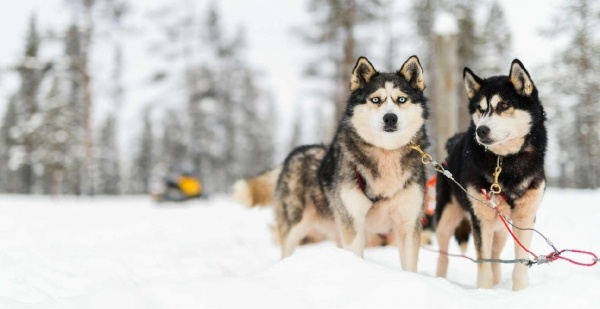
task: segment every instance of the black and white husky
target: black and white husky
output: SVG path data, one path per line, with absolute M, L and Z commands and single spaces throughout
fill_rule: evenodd
M 447 168 L 459 183 L 466 187 L 470 195 L 485 201 L 481 189 L 490 190 L 495 169 L 498 165 L 502 169 L 499 179 L 501 193 L 495 197 L 499 211 L 521 228 L 533 228 L 537 210 L 545 189 L 544 159 L 547 141 L 544 109 L 538 97 L 538 91 L 529 74 L 520 61 L 516 59 L 512 62 L 508 76 L 497 76 L 483 79 L 474 74 L 469 68 L 465 68 L 463 77 L 469 102 L 471 124 L 467 131 L 450 138 L 447 145 L 448 153 Z M 440 176 L 437 183 L 436 230 L 437 240 L 441 251 L 447 251 L 450 237 L 466 214 L 471 218 L 473 236 L 478 258 L 498 258 L 505 244 L 508 233 L 494 210 L 470 198 L 452 182 Z M 477 288 L 490 288 L 501 281 L 500 264 L 482 263 L 478 265 Z M 513 272 L 513 290 L 520 290 L 528 286 L 527 265 L 515 264 Z M 531 245 L 532 231 L 513 229 L 517 238 L 527 247 Z M 440 254 L 437 269 L 437 276 L 446 277 L 448 257 Z M 528 258 L 527 253 L 515 244 L 515 258 Z
M 423 92 L 425 85 L 422 67 L 417 57 L 412 55 L 402 66 L 399 71 L 391 73 L 377 72 L 371 63 L 364 57 L 359 58 L 351 76 L 350 85 L 351 93 L 344 116 L 339 125 L 334 140 L 328 148 L 321 145 L 305 146 L 295 149 L 285 160 L 274 194 L 274 205 L 283 257 L 289 256 L 310 230 L 318 230 L 357 255 L 363 256 L 366 233 L 385 233 L 393 231 L 399 248 L 401 264 L 404 270 L 416 271 L 419 248 L 425 184 L 424 167 L 420 160 L 420 154 L 410 149 L 411 142 L 424 147 L 429 146 L 424 126 L 428 115 L 428 107 Z

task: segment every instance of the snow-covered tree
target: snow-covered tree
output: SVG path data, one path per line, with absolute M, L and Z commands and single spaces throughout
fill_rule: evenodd
M 64 59 L 65 67 L 60 69 L 64 70 L 66 89 L 66 97 L 68 108 L 74 116 L 71 125 L 72 138 L 69 140 L 70 156 L 73 162 L 69 169 L 66 171 L 67 187 L 66 191 L 72 194 L 82 194 L 82 179 L 88 176 L 84 169 L 85 161 L 85 134 L 84 107 L 83 100 L 84 94 L 83 73 L 81 69 L 82 47 L 82 38 L 80 29 L 77 24 L 71 24 L 68 28 L 64 37 Z
M 41 41 L 36 24 L 35 17 L 31 17 L 26 42 L 24 54 L 15 69 L 19 76 L 20 80 L 20 84 L 19 89 L 15 98 L 16 102 L 16 123 L 9 129 L 16 142 L 10 149 L 10 160 L 12 163 L 12 168 L 17 170 L 17 177 L 21 187 L 19 188 L 18 192 L 23 193 L 32 193 L 34 188 L 35 178 L 34 169 L 33 152 L 35 151 L 36 143 L 34 136 L 40 125 L 39 103 L 40 87 L 44 78 L 52 66 L 48 63 L 44 63 L 39 56 L 39 52 Z
M 76 115 L 69 105 L 64 90 L 65 86 L 64 81 L 59 74 L 54 74 L 51 87 L 40 110 L 39 114 L 41 118 L 39 129 L 35 131 L 34 138 L 36 141 L 36 147 L 34 155 L 36 165 L 35 169 L 40 178 L 38 186 L 38 192 L 48 194 L 59 194 L 74 193 L 69 185 L 72 180 L 68 178 L 70 174 L 68 172 L 72 170 L 76 159 L 72 154 L 71 145 L 71 141 L 74 137 L 74 132 L 72 128 L 75 123 Z
M 582 188 L 600 188 L 600 103 L 597 98 L 600 91 L 600 46 L 600 2 L 587 0 L 578 0 L 574 1 L 565 1 L 560 10 L 560 14 L 551 30 L 552 36 L 566 38 L 568 44 L 555 58 L 552 64 L 552 96 L 545 99 L 556 108 L 556 113 L 561 117 L 555 117 L 549 122 L 555 124 L 559 140 L 561 173 L 559 181 L 561 185 Z
M 100 134 L 98 139 L 96 159 L 97 175 L 96 188 L 95 192 L 98 194 L 104 194 L 113 195 L 121 193 L 120 159 L 117 142 L 116 121 L 114 114 L 110 113 L 109 114 L 100 130 Z
M 272 111 L 268 97 L 255 83 L 256 72 L 245 60 L 245 34 L 240 27 L 232 36 L 224 27 L 216 3 L 212 3 L 204 13 L 204 18 L 197 17 L 192 9 L 179 13 L 170 12 L 171 16 L 163 27 L 165 38 L 170 44 L 158 44 L 156 51 L 172 61 L 172 66 L 164 67 L 154 75 L 156 83 L 166 87 L 171 95 L 164 100 L 173 100 L 172 106 L 180 106 L 171 109 L 163 120 L 163 147 L 169 145 L 175 149 L 162 149 L 158 166 L 167 174 L 190 172 L 200 177 L 207 192 L 224 192 L 238 178 L 255 173 L 272 165 L 272 118 L 264 117 Z M 185 157 L 175 150 L 185 150 Z M 158 19 L 167 17 L 161 12 Z
M 161 141 L 158 150 L 158 171 L 159 175 L 166 176 L 170 175 L 175 172 L 180 171 L 190 164 L 189 160 L 186 156 L 190 146 L 187 142 L 185 124 L 183 115 L 179 110 L 169 109 L 163 113 L 165 116 L 163 120 Z
M 153 174 L 153 170 L 156 163 L 155 160 L 155 140 L 150 108 L 145 108 L 143 112 L 143 126 L 140 138 L 135 150 L 134 159 L 132 163 L 132 168 L 129 180 L 130 193 L 140 193 L 145 194 L 150 192 L 150 186 Z
M 18 133 L 19 113 L 17 106 L 18 102 L 15 94 L 9 100 L 2 121 L 2 125 L 0 129 L 1 140 L 0 144 L 2 148 L 0 148 L 0 165 L 2 168 L 2 177 L 0 177 L 0 191 L 8 193 L 20 193 L 23 187 L 22 179 L 18 173 L 18 169 L 21 165 L 23 152 L 21 150 L 20 142 Z M 15 153 L 16 151 L 20 156 Z
M 360 53 L 360 39 L 357 34 L 359 28 L 375 21 L 382 17 L 382 8 L 388 2 L 381 0 L 310 0 L 309 5 L 309 11 L 313 17 L 312 24 L 304 27 L 301 34 L 307 42 L 321 51 L 317 59 L 307 65 L 307 73 L 314 77 L 322 77 L 329 88 L 327 93 L 333 94 L 326 98 L 334 103 L 335 118 L 325 120 L 336 123 L 342 116 L 345 110 L 346 101 L 349 94 L 348 83 L 349 72 L 351 72 Z M 334 132 L 329 132 L 331 136 Z
M 503 9 L 497 0 L 494 0 L 490 6 L 483 32 L 478 35 L 479 39 L 477 51 L 478 55 L 478 72 L 481 72 L 480 76 L 492 76 L 505 74 L 507 64 L 511 62 L 511 35 Z

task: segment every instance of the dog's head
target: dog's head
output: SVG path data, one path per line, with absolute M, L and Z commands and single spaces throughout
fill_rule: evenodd
M 372 145 L 386 149 L 396 149 L 408 144 L 411 140 L 423 126 L 428 115 L 428 111 L 423 91 L 425 87 L 423 70 L 419 60 L 416 56 L 411 56 L 402 66 L 399 71 L 392 73 L 385 73 L 377 72 L 371 63 L 364 57 L 359 58 L 353 70 L 350 85 L 351 93 L 347 107 L 345 120 L 353 127 L 361 138 Z
M 508 76 L 497 76 L 483 79 L 474 74 L 468 67 L 464 69 L 463 77 L 469 102 L 469 109 L 472 120 L 472 124 L 475 128 L 475 138 L 478 143 L 484 146 L 497 155 L 504 155 L 513 154 L 521 151 L 527 136 L 531 131 L 531 125 L 543 119 L 543 110 L 539 100 L 537 90 L 528 72 L 519 60 L 514 59 Z

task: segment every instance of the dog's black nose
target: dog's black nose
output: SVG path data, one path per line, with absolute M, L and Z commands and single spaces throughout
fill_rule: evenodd
M 490 132 L 490 128 L 487 126 L 481 126 L 476 129 L 476 133 L 480 138 L 484 138 L 488 136 Z
M 398 117 L 394 114 L 390 113 L 384 115 L 383 120 L 386 126 L 392 126 L 396 125 L 398 121 Z

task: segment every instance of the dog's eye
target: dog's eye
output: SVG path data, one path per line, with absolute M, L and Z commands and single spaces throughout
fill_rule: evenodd
M 481 114 L 482 114 L 486 111 L 485 110 L 482 106 L 478 106 L 478 109 Z
M 378 97 L 375 97 L 371 98 L 371 100 L 372 102 L 377 104 L 381 102 L 381 99 Z
M 400 97 L 397 99 L 398 103 L 405 103 L 407 100 L 407 98 L 405 97 Z
M 498 108 L 500 111 L 507 110 L 509 108 L 509 104 L 505 102 L 502 102 L 498 104 Z

